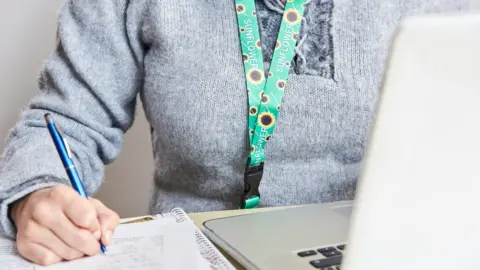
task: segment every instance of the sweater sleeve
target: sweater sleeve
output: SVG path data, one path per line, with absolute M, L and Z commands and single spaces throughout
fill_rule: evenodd
M 58 14 L 57 46 L 42 67 L 38 81 L 39 92 L 30 102 L 9 134 L 0 165 L 0 234 L 14 238 L 16 233 L 15 228 L 9 218 L 8 209 L 11 203 L 38 189 L 61 184 L 69 184 L 66 173 L 45 124 L 44 114 L 49 112 L 63 132 L 70 145 L 76 165 L 88 194 L 96 192 L 103 179 L 105 165 L 112 162 L 118 155 L 122 147 L 124 134 L 131 126 L 133 122 L 137 94 L 142 84 L 143 76 L 142 67 L 143 53 L 139 38 L 140 20 L 136 22 L 128 19 L 138 14 L 139 10 L 131 10 L 127 0 L 67 0 Z

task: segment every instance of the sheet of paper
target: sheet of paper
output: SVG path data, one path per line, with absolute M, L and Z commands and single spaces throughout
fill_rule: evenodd
M 98 270 L 131 269 L 145 270 L 156 269 L 164 270 L 177 269 L 198 269 L 200 266 L 196 252 L 194 233 L 189 226 L 182 226 L 176 223 L 164 222 L 155 220 L 153 221 L 123 225 L 119 226 L 114 235 L 112 244 L 108 249 L 108 255 L 99 254 L 95 256 L 58 264 L 47 267 L 39 267 L 36 269 L 55 270 L 68 270 L 85 269 Z
M 204 257 L 203 258 L 200 252 L 198 252 L 198 259 L 199 261 L 198 270 L 209 270 L 216 269 L 218 268 L 214 268 Z
M 196 249 L 196 251 L 198 259 L 198 267 L 195 269 L 202 270 L 215 270 L 219 269 L 210 263 L 207 259 L 202 256 L 201 252 L 198 248 L 197 244 L 195 244 L 195 246 L 190 248 L 195 249 Z M 166 223 L 176 223 L 174 216 L 170 213 L 163 213 L 165 214 L 155 216 L 155 218 L 160 219 L 164 219 L 162 220 Z M 183 223 L 184 226 L 189 226 L 193 231 L 195 234 L 195 224 L 190 220 Z M 184 242 L 196 241 L 195 236 L 194 238 L 193 234 L 191 239 L 184 239 Z M 190 255 L 188 256 L 192 256 L 194 255 Z M 232 265 L 232 269 L 234 269 L 233 267 Z
M 196 247 L 193 226 L 186 224 L 157 220 L 140 223 L 134 223 L 117 227 L 113 237 L 112 245 L 108 247 L 108 255 L 98 254 L 95 256 L 82 258 L 72 261 L 58 263 L 52 266 L 44 267 L 31 263 L 21 258 L 16 250 L 15 243 L 8 239 L 0 238 L 0 270 L 8 269 L 21 270 L 82 270 L 86 269 L 93 270 L 133 269 L 144 270 L 171 270 L 192 269 L 205 270 L 209 269 L 207 264 L 201 256 Z
M 3 270 L 11 269 L 18 270 L 34 270 L 35 265 L 21 258 L 16 248 L 15 242 L 9 239 L 0 238 L 0 269 Z

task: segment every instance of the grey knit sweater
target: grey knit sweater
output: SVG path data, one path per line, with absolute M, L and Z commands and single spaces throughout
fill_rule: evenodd
M 0 166 L 0 233 L 14 237 L 15 230 L 7 216 L 9 204 L 32 191 L 45 187 L 68 182 L 43 120 L 44 112 L 50 112 L 66 134 L 88 193 L 93 194 L 102 183 L 104 165 L 112 162 L 122 150 L 123 135 L 133 124 L 136 98 L 140 97 L 152 129 L 152 143 L 155 160 L 155 190 L 151 206 L 152 213 L 158 213 L 178 206 L 190 211 L 237 208 L 239 197 L 242 190 L 245 161 L 248 151 L 247 98 L 234 4 L 234 0 L 193 0 L 179 1 L 157 0 L 68 0 L 59 14 L 58 45 L 41 70 L 38 95 L 33 99 L 11 132 Z M 315 203 L 353 198 L 357 178 L 392 32 L 400 20 L 408 15 L 468 9 L 468 0 L 310 0 L 306 7 L 304 20 L 275 132 L 265 149 L 266 158 L 264 175 L 260 188 L 262 198 L 260 206 Z M 283 8 L 281 0 L 258 0 L 257 4 L 266 66 L 268 71 Z

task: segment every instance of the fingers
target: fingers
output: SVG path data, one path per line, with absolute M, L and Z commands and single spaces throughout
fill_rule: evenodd
M 101 230 L 99 222 L 97 218 L 97 214 L 94 206 L 86 199 L 82 197 L 76 192 L 73 189 L 69 188 L 64 191 L 56 189 L 52 191 L 54 199 L 59 201 L 66 216 L 77 226 L 85 229 L 95 234 L 99 237 L 101 232 L 99 231 Z
M 46 228 L 31 220 L 23 230 L 21 230 L 18 237 L 20 241 L 24 241 L 30 243 L 36 244 L 48 249 L 54 253 L 54 254 L 62 259 L 69 260 L 73 260 L 78 258 L 83 257 L 83 253 L 80 252 L 72 248 L 65 243 L 53 233 L 53 232 Z
M 26 259 L 32 262 L 45 266 L 60 262 L 62 259 L 52 251 L 45 247 L 41 245 L 35 243 L 22 241 L 18 241 L 17 248 L 20 254 Z
M 107 207 L 100 201 L 92 198 L 90 198 L 90 202 L 94 205 L 100 225 L 102 229 L 102 233 L 101 240 L 105 245 L 109 245 L 111 242 L 111 238 L 114 231 L 117 226 L 118 226 L 120 219 L 117 213 Z
M 54 234 L 64 241 L 67 245 L 84 254 L 91 255 L 98 253 L 100 248 L 98 240 L 91 232 L 85 229 L 80 228 L 76 226 L 72 222 L 59 208 L 57 211 L 53 211 L 49 214 L 45 214 L 39 217 L 40 214 L 33 215 L 36 222 L 52 231 Z

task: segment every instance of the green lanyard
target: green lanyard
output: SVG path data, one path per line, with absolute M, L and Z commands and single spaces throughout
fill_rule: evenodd
M 248 95 L 248 115 L 250 147 L 250 153 L 247 161 L 244 180 L 245 188 L 240 201 L 240 208 L 252 208 L 258 206 L 260 198 L 258 189 L 262 176 L 265 157 L 263 149 L 273 133 L 276 122 L 278 118 L 281 101 L 283 96 L 302 21 L 305 0 L 287 0 L 269 71 L 265 74 L 258 23 L 256 15 L 255 0 L 235 0 L 238 26 L 243 56 L 246 84 Z

